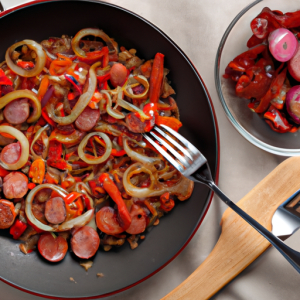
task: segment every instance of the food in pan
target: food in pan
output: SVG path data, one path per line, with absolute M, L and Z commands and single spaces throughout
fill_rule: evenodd
M 64 35 L 60 38 L 52 37 L 39 43 L 31 40 L 23 40 L 9 47 L 5 56 L 5 60 L 0 66 L 0 143 L 1 147 L 0 160 L 1 195 L 0 206 L 0 229 L 8 229 L 14 239 L 20 240 L 20 250 L 26 254 L 36 249 L 45 259 L 55 262 L 62 260 L 70 247 L 75 255 L 82 259 L 88 259 L 96 254 L 100 245 L 106 252 L 115 246 L 122 246 L 127 239 L 132 249 L 136 247 L 139 239 L 144 239 L 147 228 L 158 223 L 160 217 L 172 210 L 177 199 L 184 200 L 190 197 L 194 183 L 181 175 L 150 145 L 144 141 L 141 133 L 148 131 L 156 124 L 163 124 L 178 130 L 181 126 L 177 105 L 171 95 L 175 93 L 167 79 L 168 70 L 164 66 L 164 55 L 158 52 L 152 60 L 141 60 L 134 49 L 127 50 L 99 29 L 87 28 L 81 30 L 72 38 Z
M 224 78 L 231 78 L 235 83 L 235 91 L 237 96 L 248 99 L 248 107 L 254 112 L 260 115 L 270 127 L 274 131 L 280 133 L 297 132 L 300 125 L 300 98 L 298 97 L 300 90 L 300 49 L 299 45 L 300 31 L 300 11 L 284 13 L 277 10 L 272 10 L 266 7 L 251 21 L 250 26 L 253 34 L 250 38 L 247 43 L 248 50 L 234 58 L 228 65 L 225 71 Z

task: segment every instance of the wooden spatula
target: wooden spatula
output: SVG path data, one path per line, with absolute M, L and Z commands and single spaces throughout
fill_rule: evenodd
M 221 221 L 222 231 L 219 239 L 216 245 L 210 254 L 202 264 L 181 284 L 161 300 L 188 299 L 208 299 L 234 278 L 250 264 L 271 245 L 271 244 L 239 216 L 229 208 L 224 213 Z M 269 230 L 272 230 L 272 217 L 278 207 L 282 203 L 300 188 L 300 157 L 291 157 L 283 162 L 279 165 L 243 198 L 236 204 L 244 210 L 261 224 Z

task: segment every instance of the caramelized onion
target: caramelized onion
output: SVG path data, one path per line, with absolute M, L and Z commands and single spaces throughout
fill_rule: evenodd
M 46 62 L 46 55 L 41 45 L 32 40 L 23 40 L 11 46 L 6 52 L 5 59 L 7 64 L 12 71 L 17 74 L 24 77 L 33 77 L 39 75 L 45 66 Z M 34 68 L 30 70 L 26 70 L 16 65 L 13 61 L 11 57 L 12 53 L 16 50 L 15 49 L 23 45 L 27 45 L 31 50 L 35 51 L 36 55 L 36 59 Z
M 11 102 L 17 99 L 22 98 L 27 98 L 31 100 L 33 111 L 27 120 L 28 123 L 32 123 L 36 121 L 40 118 L 41 114 L 41 104 L 37 97 L 35 93 L 31 91 L 26 89 L 27 90 L 16 90 L 9 93 L 0 98 L 0 109 L 1 109 Z
M 174 185 L 170 186 L 167 184 L 159 182 L 156 176 L 145 166 L 140 163 L 135 163 L 128 168 L 125 172 L 123 178 L 123 184 L 126 191 L 129 195 L 135 197 L 140 198 L 160 196 L 167 192 L 171 193 L 177 196 L 179 200 L 185 200 L 190 197 L 194 186 L 194 182 L 187 178 L 182 175 L 179 179 Z M 149 187 L 145 188 L 141 188 L 136 186 L 131 183 L 130 178 L 135 175 L 140 173 L 145 173 L 149 174 L 151 183 Z
M 17 170 L 21 168 L 27 163 L 29 155 L 29 144 L 28 140 L 24 134 L 22 132 L 15 128 L 10 126 L 5 125 L 1 125 L 0 128 L 0 132 L 9 134 L 15 137 L 19 142 L 21 146 L 21 154 L 19 160 L 15 163 L 11 164 L 7 164 L 1 161 L 0 162 L 0 166 L 8 170 Z
M 81 142 L 78 147 L 78 154 L 80 158 L 84 161 L 89 164 L 98 164 L 108 159 L 111 153 L 112 149 L 112 145 L 111 141 L 107 135 L 101 132 L 92 132 L 85 136 L 83 140 Z M 102 137 L 106 145 L 106 149 L 104 154 L 100 157 L 94 158 L 87 158 L 84 152 L 84 149 L 90 138 L 95 135 Z
M 68 195 L 68 192 L 59 186 L 52 184 L 41 184 L 32 189 L 28 195 L 26 199 L 25 207 L 25 211 L 26 215 L 30 222 L 40 229 L 46 231 L 54 231 L 54 232 L 70 230 L 74 227 L 82 227 L 90 222 L 94 215 L 94 209 L 89 210 L 83 214 L 75 218 L 65 222 L 58 226 L 54 226 L 46 225 L 41 222 L 34 217 L 32 210 L 32 203 L 35 196 L 37 192 L 45 188 L 49 188 L 55 191 L 64 198 Z
M 145 90 L 143 93 L 139 94 L 134 94 L 130 86 L 125 87 L 124 90 L 125 95 L 131 98 L 136 98 L 134 99 L 142 98 L 146 96 L 149 90 L 149 83 L 147 79 L 147 78 L 142 75 L 136 75 L 138 76 L 134 76 L 134 79 L 144 86 Z
M 93 96 L 94 93 L 97 85 L 97 79 L 95 69 L 102 63 L 98 62 L 94 64 L 90 67 L 89 74 L 89 85 L 87 91 L 81 95 L 79 99 L 76 104 L 72 110 L 70 115 L 62 117 L 56 115 L 55 112 L 55 103 L 48 103 L 46 106 L 47 112 L 50 118 L 56 122 L 57 123 L 63 125 L 68 125 L 74 122 L 87 106 Z
M 160 162 L 161 160 L 161 158 L 157 157 L 149 157 L 136 152 L 129 147 L 128 142 L 129 139 L 128 138 L 124 136 L 123 139 L 124 150 L 131 159 L 137 162 L 140 162 L 144 164 L 155 164 Z M 136 141 L 132 140 L 130 141 L 134 141 L 134 142 Z
M 109 53 L 114 53 L 115 51 L 112 41 L 109 36 L 105 34 L 102 30 L 93 28 L 86 28 L 81 30 L 76 34 L 72 40 L 71 44 L 73 50 L 76 55 L 82 58 L 86 58 L 86 52 L 82 50 L 79 46 L 80 45 L 80 41 L 83 37 L 91 35 L 97 37 L 99 37 L 106 42 L 107 46 L 109 50 Z
M 33 140 L 30 147 L 30 151 L 32 155 L 34 160 L 38 159 L 39 158 L 46 159 L 46 158 L 48 154 L 49 144 L 49 140 L 47 135 L 47 138 L 44 140 L 46 141 L 43 141 L 46 147 L 46 149 L 47 150 L 43 151 L 42 157 L 41 157 L 34 152 L 33 147 L 35 143 L 39 138 L 43 131 L 48 129 L 49 127 L 50 129 L 49 124 L 46 124 L 45 126 L 41 128 L 36 132 Z
M 111 116 L 117 119 L 121 119 L 125 118 L 125 115 L 119 111 L 115 109 L 112 108 L 112 100 L 110 95 L 108 91 L 106 90 L 101 90 L 101 93 L 105 95 L 106 95 L 107 102 L 106 109 L 107 113 Z

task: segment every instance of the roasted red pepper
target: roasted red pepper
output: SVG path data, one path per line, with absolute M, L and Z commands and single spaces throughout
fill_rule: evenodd
M 230 68 L 236 71 L 245 72 L 251 67 L 255 65 L 255 61 L 258 55 L 259 54 L 263 52 L 266 48 L 268 46 L 264 45 L 259 45 L 257 46 L 252 48 L 247 51 L 242 53 L 233 59 L 228 65 Z
M 13 82 L 5 75 L 4 71 L 0 68 L 0 85 L 8 85 L 12 86 L 13 84 Z
M 149 90 L 149 94 L 150 102 L 155 103 L 159 102 L 159 97 L 161 92 L 161 88 L 163 80 L 164 60 L 164 55 L 158 52 L 155 56 L 152 67 L 151 75 L 149 84 L 150 84 Z
M 51 140 L 49 143 L 49 151 L 48 158 L 51 159 L 61 159 L 62 155 L 63 148 L 61 143 L 55 140 Z
M 125 230 L 130 227 L 131 221 L 131 217 L 126 205 L 124 201 L 121 196 L 121 194 L 118 188 L 113 181 L 112 181 L 107 173 L 104 173 L 100 175 L 99 180 L 103 185 L 103 187 L 108 194 L 117 205 L 118 209 L 119 222 L 121 227 Z
M 288 122 L 286 118 L 282 115 L 280 111 L 275 108 L 275 107 L 271 105 L 268 110 L 264 115 L 265 120 L 272 130 L 279 133 L 294 132 L 298 129 L 297 128 Z
M 80 57 L 78 57 L 78 60 L 86 63 L 90 65 L 103 58 L 102 64 L 102 68 L 103 67 L 107 66 L 109 59 L 109 52 L 108 47 L 104 47 L 100 50 L 99 50 L 91 52 L 87 52 L 86 54 L 86 58 Z
M 33 62 L 29 61 L 24 61 L 18 60 L 17 63 L 18 66 L 26 70 L 28 70 L 34 68 L 34 66 L 35 66 Z
M 165 125 L 171 128 L 177 132 L 182 125 L 182 124 L 179 120 L 174 117 L 170 117 L 162 116 L 157 115 L 155 119 L 155 124 L 160 125 Z
M 148 132 L 152 129 L 155 124 L 155 120 L 157 115 L 158 115 L 157 109 L 158 105 L 155 103 L 149 103 L 144 106 L 143 111 L 146 115 L 151 117 L 151 119 L 145 121 L 146 126 L 145 127 L 145 131 Z
M 13 225 L 11 227 L 9 232 L 13 237 L 13 239 L 19 239 L 20 237 L 26 229 L 27 228 L 27 224 L 23 222 L 18 219 L 17 219 Z
M 270 66 L 271 72 L 273 72 L 272 67 L 269 63 L 270 62 L 262 57 L 255 65 L 251 67 L 246 70 L 246 74 L 241 76 L 238 81 L 236 85 L 236 94 L 240 97 L 249 99 L 253 98 L 260 99 L 266 94 L 271 84 L 272 80 L 272 75 L 266 73 L 266 66 Z
M 160 196 L 160 202 L 161 204 L 160 208 L 165 211 L 167 212 L 171 210 L 172 210 L 175 205 L 175 204 L 174 200 L 170 198 L 170 194 L 171 193 L 168 192 L 164 193 L 164 194 Z
M 255 108 L 255 112 L 258 113 L 262 113 L 266 111 L 272 99 L 277 97 L 280 92 L 286 78 L 287 69 L 286 67 L 283 71 L 274 78 L 267 92 L 262 98 L 259 105 Z

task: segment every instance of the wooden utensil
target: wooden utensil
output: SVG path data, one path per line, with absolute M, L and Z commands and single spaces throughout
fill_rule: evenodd
M 229 207 L 224 213 L 221 220 L 222 231 L 219 239 L 213 250 L 201 265 L 181 284 L 161 300 L 194 299 L 208 299 L 234 278 L 269 247 L 270 243 L 232 210 Z M 291 157 L 284 161 L 259 183 L 244 197 L 236 204 L 244 210 L 261 224 L 269 230 L 272 229 L 271 221 L 272 217 L 279 205 L 283 202 L 300 188 L 300 157 Z

